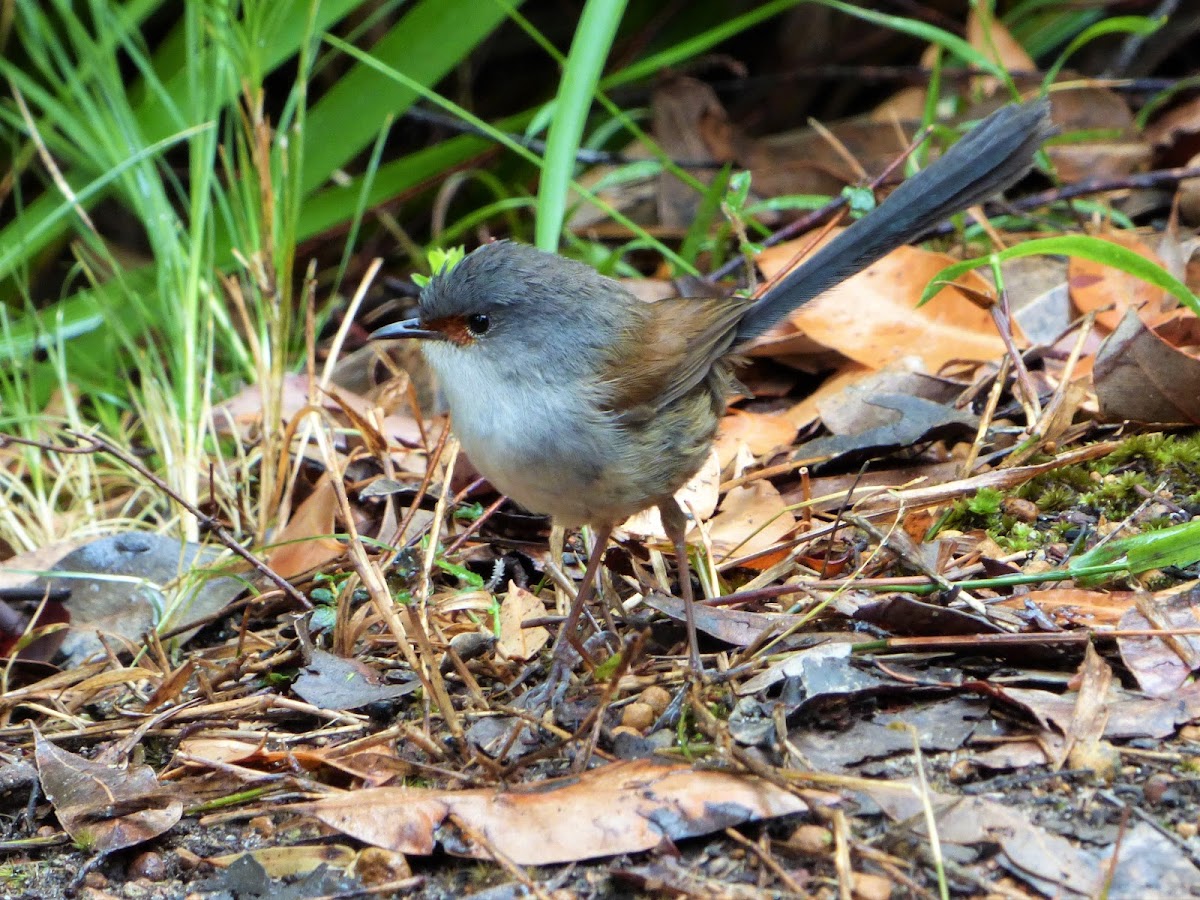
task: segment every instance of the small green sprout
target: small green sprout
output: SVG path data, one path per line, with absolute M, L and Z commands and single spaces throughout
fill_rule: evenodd
M 418 287 L 424 288 L 433 277 L 450 270 L 462 260 L 466 255 L 463 247 L 457 246 L 449 249 L 433 248 L 427 252 L 427 260 L 431 272 L 430 276 L 415 274 L 411 278 Z

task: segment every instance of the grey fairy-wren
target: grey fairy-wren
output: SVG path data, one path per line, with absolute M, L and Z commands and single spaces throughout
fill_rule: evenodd
M 1027 172 L 1042 141 L 1051 133 L 1048 102 L 1042 100 L 1003 108 L 990 115 L 929 166 L 899 186 L 882 204 L 844 230 L 755 302 L 739 299 L 671 299 L 648 304 L 586 265 L 518 243 L 501 241 L 481 246 L 448 271 L 433 278 L 421 292 L 418 318 L 377 329 L 372 338 L 419 338 L 448 404 L 455 432 L 474 465 L 498 489 L 529 510 L 550 515 L 561 526 L 593 525 L 596 539 L 582 582 L 555 644 L 554 658 L 561 677 L 567 642 L 593 589 L 612 528 L 636 512 L 657 505 L 676 552 L 693 671 L 701 672 L 685 543 L 686 518 L 673 495 L 698 471 L 710 448 L 732 384 L 731 355 L 803 304 L 946 219 L 1008 187 Z

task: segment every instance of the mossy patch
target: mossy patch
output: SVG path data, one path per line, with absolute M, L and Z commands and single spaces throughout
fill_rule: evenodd
M 1034 503 L 1039 512 L 1037 523 L 1025 522 L 1005 512 L 1004 493 L 988 488 L 957 502 L 942 523 L 942 527 L 962 530 L 983 529 L 1001 546 L 1013 551 L 1037 548 L 1046 542 L 1071 541 L 1079 535 L 1078 517 L 1065 517 L 1065 513 L 1077 512 L 1094 521 L 1119 522 L 1134 514 L 1146 501 L 1161 492 L 1192 515 L 1200 515 L 1200 432 L 1182 434 L 1155 433 L 1129 436 L 1118 450 L 1099 460 L 1055 470 L 1031 480 L 1012 492 L 1011 496 Z M 1157 530 L 1177 523 L 1167 515 L 1153 516 L 1138 522 L 1138 531 Z

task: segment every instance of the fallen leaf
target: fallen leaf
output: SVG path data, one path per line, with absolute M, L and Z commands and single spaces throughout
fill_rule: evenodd
M 281 577 L 289 578 L 315 570 L 343 556 L 346 547 L 331 536 L 337 532 L 337 496 L 329 475 L 324 474 L 311 493 L 301 504 L 275 539 L 273 548 L 267 557 L 266 564 Z
M 1068 840 L 1029 821 L 1022 812 L 1003 803 L 975 797 L 957 797 L 930 791 L 927 798 L 933 808 L 938 839 L 945 843 L 964 845 L 999 845 L 1019 875 L 1049 894 L 1057 894 L 1066 889 L 1089 896 L 1094 896 L 1103 884 L 1103 871 L 1097 854 L 1077 848 Z M 893 821 L 914 828 L 924 837 L 924 810 L 921 794 L 914 788 L 889 784 L 863 789 Z
M 252 857 L 270 878 L 290 878 L 310 873 L 322 866 L 344 871 L 351 868 L 357 857 L 356 851 L 349 846 L 338 844 L 267 847 L 249 851 L 239 851 L 229 854 L 207 858 L 206 862 L 220 869 L 226 869 L 245 856 Z
M 705 172 L 693 173 L 704 183 L 710 183 L 720 164 L 731 163 L 737 158 L 735 130 L 714 89 L 696 78 L 668 72 L 656 82 L 651 99 L 652 135 L 662 152 L 675 159 L 700 160 L 719 164 Z M 691 224 L 703 197 L 697 190 L 672 173 L 665 172 L 660 175 L 657 193 L 658 226 L 683 234 Z
M 745 647 L 759 640 L 767 631 L 776 636 L 794 625 L 801 625 L 808 621 L 808 617 L 781 613 L 765 613 L 696 604 L 694 612 L 697 629 L 731 645 Z M 655 593 L 647 596 L 644 600 L 646 605 L 663 613 L 678 622 L 687 621 L 684 600 Z M 816 637 L 810 634 L 803 634 L 796 639 L 811 643 Z M 782 648 L 777 645 L 775 649 L 787 649 L 786 643 Z
M 521 623 L 527 619 L 544 616 L 546 612 L 545 604 L 538 596 L 510 581 L 505 598 L 501 603 L 499 615 L 500 627 L 499 650 L 508 659 L 519 661 L 530 660 L 549 642 L 550 634 L 546 628 L 539 626 L 524 628 Z
M 1118 647 L 1122 660 L 1133 675 L 1142 691 L 1152 697 L 1169 697 L 1190 679 L 1195 668 L 1185 656 L 1200 656 L 1200 636 L 1183 634 L 1173 635 L 1165 634 L 1161 637 L 1147 636 L 1118 637 Z M 1200 592 L 1194 590 L 1184 594 L 1165 598 L 1157 603 L 1161 624 L 1149 621 L 1142 611 L 1135 608 L 1128 608 L 1117 627 L 1121 630 L 1145 630 L 1165 626 L 1164 630 L 1200 628 Z
M 995 16 L 988 14 L 986 23 L 976 7 L 972 6 L 967 22 L 966 35 L 969 44 L 986 58 L 997 64 L 1006 71 L 1036 71 L 1038 66 L 1022 46 Z M 996 76 L 982 75 L 974 79 L 975 87 L 983 96 L 992 96 L 1001 85 Z
M 415 788 L 380 788 L 354 791 L 291 807 L 295 811 L 310 814 L 333 829 L 371 844 L 402 853 L 430 855 L 439 842 L 450 854 L 489 859 L 493 849 L 518 865 L 546 865 L 649 850 L 671 842 L 710 833 L 742 823 L 806 811 L 807 805 L 793 794 L 752 776 L 714 770 L 697 770 L 686 764 L 664 764 L 638 760 L 601 766 L 576 777 L 561 778 L 507 790 L 477 789 L 456 791 Z M 455 828 L 457 819 L 485 841 L 479 844 Z
M 1113 853 L 1117 853 L 1117 863 L 1111 883 L 1106 886 L 1105 895 L 1114 898 L 1176 898 L 1200 896 L 1200 871 L 1187 844 L 1173 840 L 1170 832 L 1147 822 L 1134 820 L 1121 841 L 1113 844 L 1106 855 L 1110 860 Z M 1107 869 L 1109 864 L 1106 859 L 1102 868 Z
M 393 700 L 417 690 L 422 684 L 418 679 L 398 684 L 386 684 L 381 681 L 377 672 L 369 666 L 357 660 L 340 657 L 320 649 L 313 649 L 309 663 L 302 668 L 292 686 L 295 693 L 307 702 L 321 709 L 352 710 L 377 702 Z
M 1117 686 L 1110 687 L 1104 701 L 1109 713 L 1103 736 L 1109 740 L 1139 738 L 1161 738 L 1171 734 L 1180 726 L 1200 716 L 1200 686 L 1192 682 L 1167 697 L 1155 698 L 1129 692 Z M 1007 687 L 989 684 L 986 689 L 991 694 L 1015 705 L 1034 717 L 1042 727 L 1065 733 L 1070 729 L 1076 703 L 1072 697 L 1038 689 Z
M 950 286 L 940 290 L 927 304 L 917 307 L 923 291 L 936 274 L 956 260 L 946 255 L 911 247 L 900 247 L 862 272 L 791 314 L 790 326 L 848 358 L 876 370 L 898 363 L 906 355 L 919 355 L 927 371 L 936 372 L 951 360 L 987 361 L 1003 357 L 1005 350 L 990 314 Z M 803 238 L 766 249 L 756 260 L 766 276 L 775 277 L 808 242 Z M 978 273 L 970 272 L 959 281 L 975 295 L 991 296 L 993 289 Z
M 794 530 L 795 518 L 775 486 L 764 478 L 749 484 L 731 489 L 723 500 L 720 511 L 708 524 L 708 535 L 719 559 L 749 556 L 771 548 Z
M 1068 183 L 1094 178 L 1098 179 L 1117 178 L 1148 168 L 1152 154 L 1149 144 L 1138 132 L 1128 103 L 1114 91 L 1106 88 L 1078 86 L 1070 91 L 1055 91 L 1050 94 L 1053 122 L 1062 134 L 1081 131 L 1096 132 L 1095 136 L 1082 141 L 1074 140 L 1049 145 L 1045 149 L 1059 178 Z
M 1103 343 L 1096 357 L 1093 375 L 1102 417 L 1109 421 L 1125 420 L 1157 424 L 1200 424 L 1200 359 L 1176 347 L 1196 345 L 1191 333 L 1200 334 L 1200 321 L 1189 314 L 1170 321 L 1174 324 L 1168 329 L 1165 323 L 1154 330 L 1147 327 L 1137 313 L 1131 309 L 1125 315 L 1116 329 Z
M 46 739 L 35 729 L 35 759 L 43 791 L 51 803 L 62 827 L 76 843 L 94 852 L 107 853 L 147 841 L 169 831 L 182 817 L 183 802 L 161 786 L 151 767 L 140 765 L 130 766 L 85 758 L 61 749 Z
M 797 459 L 823 460 L 837 458 L 850 453 L 874 453 L 890 449 L 907 448 L 924 441 L 938 439 L 966 438 L 974 434 L 978 426 L 978 416 L 949 405 L 933 402 L 919 397 L 894 394 L 884 394 L 873 397 L 870 403 L 892 420 L 857 433 L 835 434 L 806 442 L 797 452 Z
M 1145 130 L 1145 138 L 1159 150 L 1166 151 L 1171 150 L 1171 156 L 1174 161 L 1165 164 L 1173 165 L 1188 159 L 1200 150 L 1200 95 L 1173 106 L 1154 119 Z
M 980 724 L 987 722 L 988 703 L 974 698 L 952 697 L 895 713 L 878 713 L 843 728 L 831 730 L 821 722 L 805 723 L 789 731 L 788 739 L 815 770 L 823 772 L 844 772 L 850 767 L 867 760 L 882 759 L 895 755 L 913 753 L 913 737 L 906 725 L 915 729 L 921 749 L 927 752 L 944 752 L 960 749 Z
M 259 780 L 264 772 L 293 771 L 297 765 L 306 771 L 314 771 L 326 767 L 346 774 L 371 786 L 380 786 L 396 778 L 411 774 L 412 766 L 397 755 L 393 748 L 371 747 L 349 752 L 344 747 L 290 747 L 285 750 L 267 750 L 262 743 L 211 737 L 197 737 L 183 740 L 176 752 L 176 763 L 194 768 L 208 768 L 219 767 L 248 781 Z
M 1097 749 L 1103 736 L 1109 713 L 1107 707 L 1108 693 L 1113 681 L 1112 670 L 1089 642 L 1086 649 L 1084 661 L 1081 665 L 1075 705 L 1070 723 L 1064 733 L 1066 740 L 1052 764 L 1057 771 L 1069 759 L 1095 759 L 1099 756 Z M 1110 781 L 1112 774 L 1111 770 L 1103 781 Z
M 1065 627 L 1078 626 L 1088 627 L 1105 626 L 1115 626 L 1132 606 L 1136 593 L 1129 591 L 1094 591 L 1077 588 L 1058 588 L 1034 591 L 1002 600 L 993 605 L 1001 607 L 1020 610 L 1032 605 L 1042 612 L 1051 615 L 1055 624 Z

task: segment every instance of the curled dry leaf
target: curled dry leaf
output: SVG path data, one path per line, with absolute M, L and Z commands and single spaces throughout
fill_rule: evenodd
M 1076 848 L 1068 839 L 1032 823 L 1022 811 L 997 802 L 977 797 L 961 798 L 933 792 L 927 792 L 924 798 L 914 785 L 883 783 L 863 789 L 894 822 L 923 830 L 925 801 L 933 808 L 938 838 L 945 843 L 964 845 L 999 845 L 1008 857 L 1010 871 L 1052 896 L 1095 895 L 1103 886 L 1103 873 L 1096 853 Z
M 531 592 L 510 581 L 507 593 L 499 608 L 500 634 L 498 648 L 509 660 L 526 661 L 536 655 L 549 640 L 550 634 L 544 627 L 536 626 L 528 628 L 522 627 L 522 621 L 545 615 L 545 605 L 541 599 Z
M 758 642 L 766 634 L 779 635 L 791 627 L 801 625 L 808 620 L 805 616 L 780 613 L 763 613 L 697 604 L 694 612 L 697 629 L 735 647 L 745 647 Z M 645 598 L 645 604 L 679 622 L 687 621 L 684 603 L 681 599 L 654 593 Z M 810 636 L 804 635 L 784 644 L 784 647 L 810 640 Z
M 333 747 L 308 748 L 292 746 L 284 750 L 269 750 L 263 743 L 213 737 L 196 737 L 183 740 L 176 752 L 174 763 L 196 769 L 219 768 L 248 782 L 260 781 L 263 773 L 283 770 L 294 772 L 297 767 L 310 772 L 326 767 L 344 773 L 370 786 L 379 786 L 393 779 L 411 775 L 412 766 L 398 756 L 394 747 L 377 746 L 347 752 L 345 748 Z
M 1200 424 L 1200 358 L 1194 348 L 1200 344 L 1200 320 L 1185 312 L 1151 330 L 1133 310 L 1129 310 L 1113 333 L 1107 338 L 1097 354 L 1093 372 L 1101 416 L 1110 421 L 1126 420 L 1157 424 Z
M 990 314 L 952 287 L 946 287 L 920 308 L 918 303 L 927 284 L 944 268 L 956 261 L 947 255 L 903 246 L 815 301 L 800 308 L 790 316 L 790 325 L 823 345 L 875 370 L 897 363 L 904 355 L 919 355 L 927 371 L 935 372 L 951 360 L 986 361 L 1001 358 L 1005 351 Z M 778 274 L 807 243 L 803 238 L 767 249 L 757 259 L 758 266 L 771 278 Z M 974 295 L 991 295 L 992 287 L 974 271 L 958 280 Z
M 1071 140 L 1052 144 L 1045 148 L 1059 178 L 1068 183 L 1094 178 L 1117 178 L 1150 167 L 1152 152 L 1148 142 L 1138 133 L 1128 102 L 1114 91 L 1103 87 L 1081 87 L 1068 91 L 1056 91 L 1050 94 L 1053 121 L 1061 133 L 1094 132 L 1096 137 L 1084 140 Z
M 302 668 L 293 685 L 294 692 L 307 702 L 321 709 L 353 710 L 377 702 L 386 702 L 411 693 L 422 685 L 418 679 L 398 684 L 384 684 L 376 671 L 366 664 L 354 659 L 341 657 L 320 649 L 313 649 L 308 664 Z
M 384 848 L 410 854 L 431 854 L 439 841 L 447 852 L 465 857 L 491 858 L 493 850 L 519 865 L 545 865 L 654 849 L 670 842 L 718 831 L 741 823 L 806 811 L 807 805 L 797 797 L 753 776 L 641 760 L 604 766 L 575 777 L 562 778 L 504 791 L 490 789 L 454 790 L 383 788 L 355 791 L 292 807 L 347 835 Z M 454 821 L 461 821 L 481 842 L 457 830 Z
M 181 819 L 183 802 L 161 786 L 151 767 L 89 759 L 58 748 L 35 730 L 35 757 L 42 788 L 63 828 L 77 844 L 105 853 L 136 845 L 165 833 Z
M 773 547 L 791 533 L 795 525 L 795 519 L 776 487 L 767 480 L 757 480 L 745 486 L 730 489 L 722 503 L 720 513 L 709 522 L 709 537 L 719 559 L 750 556 Z M 763 568 L 763 559 L 749 565 Z
M 966 36 L 971 46 L 992 61 L 997 63 L 1006 71 L 1037 71 L 1038 65 L 1011 33 L 990 13 L 986 18 L 979 15 L 978 8 L 973 5 L 967 21 Z M 995 76 L 980 76 L 975 79 L 977 87 L 984 96 L 991 96 L 1004 87 Z
M 1026 594 L 1000 601 L 993 606 L 1018 610 L 1026 609 L 1030 606 L 1049 616 L 1055 624 L 1061 627 L 1084 627 L 1115 626 L 1132 606 L 1136 595 L 1133 591 L 1094 591 L 1077 588 L 1053 588 L 1033 591 Z
M 274 548 L 267 557 L 266 564 L 281 577 L 289 578 L 315 570 L 341 557 L 345 552 L 345 546 L 331 536 L 336 533 L 337 497 L 329 475 L 324 474 L 313 491 L 294 513 L 276 539 Z
M 1084 759 L 1096 759 L 1108 718 L 1107 699 L 1114 678 L 1111 668 L 1089 643 L 1077 677 L 1079 683 L 1075 705 L 1070 723 L 1066 731 L 1064 745 L 1053 762 L 1055 769 L 1060 768 L 1069 758 Z
M 1122 660 L 1133 675 L 1141 689 L 1151 697 L 1169 697 L 1187 681 L 1195 670 L 1195 660 L 1200 657 L 1200 636 L 1192 634 L 1170 634 L 1174 629 L 1185 630 L 1200 627 L 1200 591 L 1193 590 L 1181 595 L 1154 600 L 1158 622 L 1150 622 L 1141 609 L 1130 608 L 1121 619 L 1118 628 L 1122 630 L 1149 630 L 1156 627 L 1164 631 L 1163 637 L 1131 636 L 1118 638 L 1118 647 Z

